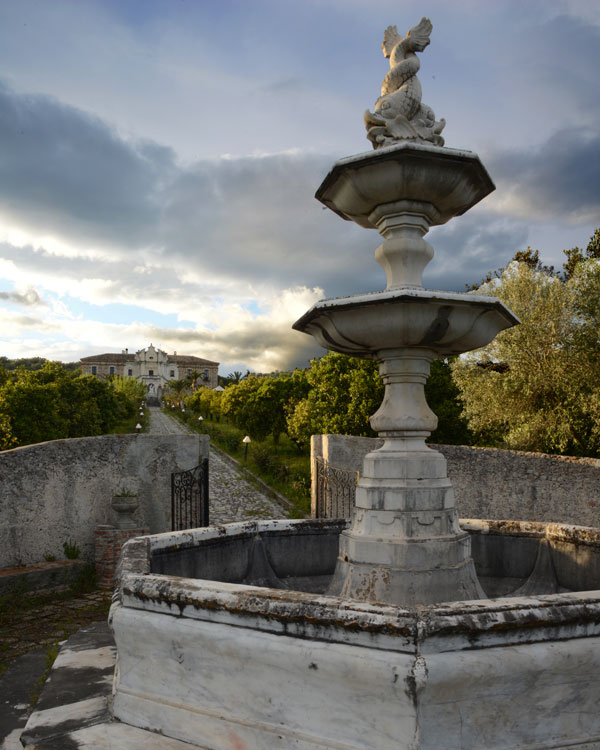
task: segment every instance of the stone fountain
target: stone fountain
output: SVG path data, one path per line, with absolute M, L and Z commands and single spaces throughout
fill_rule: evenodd
M 423 395 L 431 361 L 481 347 L 518 320 L 499 300 L 489 296 L 424 290 L 421 276 L 434 251 L 423 238 L 428 229 L 465 212 L 495 188 L 476 154 L 444 147 L 442 122 L 421 101 L 417 54 L 428 46 L 432 24 L 425 18 L 403 38 L 393 26 L 385 31 L 383 49 L 391 64 L 373 112 L 365 113 L 366 133 L 375 150 L 337 162 L 317 192 L 317 198 L 342 217 L 378 230 L 385 239 L 374 254 L 388 277 L 385 291 L 320 301 L 295 324 L 296 329 L 313 335 L 325 348 L 378 361 L 385 386 L 384 402 L 370 421 L 385 443 L 364 459 L 352 521 L 270 521 L 163 534 L 130 541 L 124 551 L 119 589 L 111 615 L 119 656 L 114 702 L 114 717 L 213 750 L 294 748 L 298 750 L 477 749 L 600 748 L 600 590 L 600 534 L 597 530 L 548 524 L 496 525 L 473 521 L 460 528 L 443 456 L 424 444 L 437 422 Z

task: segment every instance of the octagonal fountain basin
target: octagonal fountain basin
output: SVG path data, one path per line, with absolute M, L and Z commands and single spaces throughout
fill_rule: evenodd
M 274 748 L 357 750 L 429 750 L 579 748 L 600 748 L 600 530 L 556 524 L 466 520 L 461 523 L 470 532 L 476 569 L 489 598 L 405 608 L 327 596 L 324 592 L 334 571 L 340 532 L 346 527 L 346 521 L 285 521 L 237 524 L 136 538 L 125 545 L 111 619 L 118 651 L 114 704 L 114 718 L 214 750 L 270 750 Z

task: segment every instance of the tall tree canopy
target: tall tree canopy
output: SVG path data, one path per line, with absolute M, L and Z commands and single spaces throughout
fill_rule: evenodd
M 140 396 L 139 384 L 126 378 L 119 379 L 114 383 L 102 380 L 90 375 L 77 375 L 65 369 L 60 363 L 46 361 L 39 369 L 31 370 L 19 367 L 9 372 L 0 368 L 0 450 L 48 440 L 96 435 L 110 432 L 118 422 L 134 415 Z
M 600 453 L 600 261 L 593 241 L 600 239 L 597 229 L 585 253 L 577 248 L 565 252 L 567 258 L 562 274 L 542 264 L 537 253 L 526 252 L 486 279 L 478 291 L 498 296 L 521 319 L 521 324 L 499 334 L 491 344 L 456 360 L 453 365 L 453 376 L 459 390 L 469 424 L 479 442 L 516 449 L 594 456 Z
M 313 360 L 307 372 L 309 392 L 287 415 L 288 434 L 300 445 L 307 445 L 312 434 L 336 433 L 363 436 L 375 436 L 368 420 L 378 408 L 383 398 L 384 390 L 376 361 L 353 358 L 339 353 L 329 353 L 321 358 Z M 425 395 L 430 406 L 438 417 L 438 428 L 430 437 L 431 442 L 455 444 L 471 442 L 471 435 L 464 419 L 458 401 L 458 391 L 452 380 L 449 363 L 439 360 L 432 363 L 430 376 L 425 387 Z

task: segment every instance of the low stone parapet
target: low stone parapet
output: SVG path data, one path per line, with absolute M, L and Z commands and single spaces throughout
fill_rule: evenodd
M 455 502 L 460 517 L 567 523 L 594 527 L 600 525 L 600 459 L 584 458 L 466 446 L 431 445 L 445 456 L 448 466 L 448 475 L 454 487 Z M 317 517 L 318 470 L 317 461 L 322 458 L 328 465 L 342 470 L 360 472 L 365 454 L 383 445 L 383 439 L 338 435 L 316 435 L 311 438 L 312 514 Z

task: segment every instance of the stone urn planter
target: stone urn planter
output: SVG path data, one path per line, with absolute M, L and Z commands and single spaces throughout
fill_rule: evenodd
M 112 508 L 118 515 L 118 517 L 116 525 L 118 529 L 133 529 L 138 527 L 132 517 L 133 514 L 139 506 L 138 496 L 133 493 L 122 492 L 113 496 L 111 503 Z

